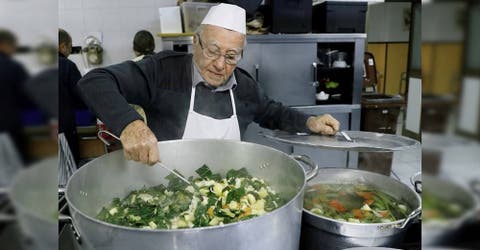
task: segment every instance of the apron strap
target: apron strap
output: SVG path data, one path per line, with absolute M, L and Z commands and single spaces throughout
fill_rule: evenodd
M 195 95 L 196 86 L 194 86 L 193 88 L 192 86 L 191 96 L 190 103 L 189 112 L 193 112 L 194 105 Z
M 234 96 L 232 89 L 229 90 L 231 99 L 233 114 L 233 116 L 236 116 L 237 115 L 236 111 L 236 107 L 235 103 Z

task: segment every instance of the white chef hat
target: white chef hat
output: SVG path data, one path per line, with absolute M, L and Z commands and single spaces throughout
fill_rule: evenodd
M 246 34 L 246 14 L 244 9 L 236 5 L 229 4 L 225 4 L 221 3 L 221 4 L 211 7 L 209 11 L 201 23 L 202 24 L 207 24 L 222 27 L 231 30 L 236 31 L 242 34 Z

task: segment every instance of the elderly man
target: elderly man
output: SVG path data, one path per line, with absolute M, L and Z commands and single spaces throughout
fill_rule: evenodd
M 241 58 L 246 41 L 245 11 L 236 5 L 221 4 L 211 8 L 193 39 L 193 55 L 168 51 L 161 52 L 137 62 L 130 61 L 100 69 L 93 70 L 80 80 L 79 87 L 85 101 L 116 135 L 120 135 L 126 158 L 151 164 L 160 160 L 157 144 L 157 140 L 167 140 L 185 138 L 211 138 L 239 140 L 249 124 L 254 121 L 264 128 L 277 129 L 295 132 L 310 132 L 326 134 L 334 134 L 339 128 L 339 122 L 329 115 L 312 117 L 289 108 L 271 100 L 263 93 L 253 78 L 245 70 L 235 67 Z M 149 122 L 148 127 L 128 103 L 138 104 L 144 108 Z

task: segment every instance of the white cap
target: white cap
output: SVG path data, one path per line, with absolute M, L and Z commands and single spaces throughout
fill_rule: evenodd
M 209 11 L 201 23 L 202 24 L 207 24 L 221 27 L 238 32 L 242 34 L 246 34 L 246 14 L 244 9 L 238 6 L 229 4 L 225 4 L 221 3 L 221 4 L 211 7 Z

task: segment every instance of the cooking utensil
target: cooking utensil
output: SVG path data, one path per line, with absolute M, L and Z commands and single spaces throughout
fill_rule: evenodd
M 343 131 L 338 132 L 348 141 L 351 142 L 355 142 Z
M 395 135 L 361 131 L 343 131 L 333 136 L 327 136 L 305 133 L 291 133 L 277 130 L 275 131 L 261 132 L 260 134 L 267 138 L 285 143 L 303 146 L 317 147 L 321 148 L 352 151 L 365 152 L 369 152 L 373 151 L 378 152 L 387 152 L 405 150 L 413 148 L 419 145 L 418 141 L 406 137 Z
M 165 169 L 179 178 L 183 181 L 190 185 L 192 185 L 188 180 L 179 173 L 178 173 L 167 166 L 163 163 L 161 162 L 157 162 L 152 166 L 159 166 Z M 99 131 L 98 132 L 98 138 L 107 145 L 107 146 L 111 144 L 100 135 L 103 133 L 105 133 L 111 136 L 115 139 L 119 141 L 121 141 L 121 139 L 117 136 L 110 132 L 105 130 L 101 130 Z
M 258 144 L 227 140 L 199 140 L 178 140 L 158 142 L 159 149 L 163 154 L 162 160 L 168 165 L 190 176 L 196 175 L 194 170 L 205 163 L 213 171 L 224 175 L 228 170 L 244 167 L 255 177 L 263 179 L 287 201 L 283 206 L 269 213 L 249 220 L 223 225 L 199 228 L 167 230 L 161 229 L 152 230 L 114 225 L 96 219 L 98 212 L 115 197 L 124 197 L 132 190 L 166 183 L 165 172 L 157 168 L 138 167 L 139 163 L 124 160 L 122 152 L 116 151 L 97 158 L 83 166 L 71 177 L 67 185 L 66 198 L 68 202 L 74 225 L 78 229 L 82 244 L 87 249 L 159 249 L 196 249 L 200 250 L 223 249 L 250 250 L 298 250 L 304 189 L 307 180 L 314 177 L 318 167 L 305 156 L 290 156 L 280 151 Z M 310 168 L 306 174 L 301 162 Z
M 418 218 L 421 212 L 421 201 L 419 196 L 408 186 L 401 182 L 380 174 L 355 169 L 335 168 L 322 168 L 316 177 L 309 181 L 308 185 L 313 185 L 321 183 L 332 183 L 347 184 L 364 183 L 384 192 L 398 199 L 404 200 L 413 210 L 406 218 L 388 223 L 376 223 L 372 224 L 362 223 L 353 223 L 345 222 L 318 215 L 309 211 L 304 208 L 303 217 L 301 245 L 301 249 L 307 250 L 314 249 L 344 249 L 349 247 L 364 246 L 384 246 L 395 247 L 403 241 L 403 237 L 409 225 Z

